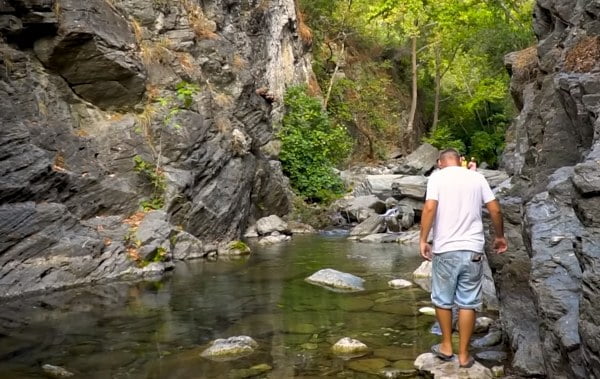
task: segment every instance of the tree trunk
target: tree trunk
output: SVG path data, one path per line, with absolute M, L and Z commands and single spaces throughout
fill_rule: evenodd
M 434 110 L 432 126 L 432 130 L 436 129 L 438 123 L 439 117 L 441 82 L 441 69 L 440 64 L 441 66 L 440 51 L 439 46 L 436 45 L 435 50 L 435 91 L 434 106 Z
M 324 108 L 327 109 L 327 104 L 328 104 L 332 89 L 337 74 L 340 66 L 340 63 L 341 59 L 345 59 L 344 55 L 345 47 L 345 39 L 342 43 L 341 51 L 340 51 L 338 59 L 337 59 L 335 68 L 330 80 L 326 95 L 324 101 Z
M 417 37 L 416 35 L 411 38 L 411 42 L 412 80 L 412 98 L 411 105 L 408 122 L 406 129 L 404 132 L 403 144 L 402 148 L 406 154 L 412 148 L 412 144 L 414 129 L 414 123 L 416 114 L 417 106 L 417 91 L 418 93 L 417 82 Z

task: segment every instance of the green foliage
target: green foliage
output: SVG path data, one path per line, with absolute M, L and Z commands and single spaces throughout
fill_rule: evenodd
M 351 142 L 345 128 L 341 126 L 331 126 L 328 116 L 317 99 L 307 95 L 305 87 L 297 86 L 288 88 L 284 100 L 286 107 L 286 112 L 279 135 L 282 145 L 280 156 L 284 172 L 290 179 L 292 185 L 295 190 L 310 201 L 327 201 L 342 193 L 344 189 L 341 179 L 334 173 L 333 167 L 343 161 L 347 156 L 351 146 Z
M 177 97 L 182 104 L 184 108 L 189 108 L 192 104 L 193 100 L 193 96 L 198 92 L 200 88 L 197 84 L 191 83 L 183 81 L 176 85 L 176 89 Z
M 426 142 L 441 150 L 443 149 L 452 148 L 463 154 L 466 152 L 466 148 L 464 142 L 454 136 L 452 131 L 450 127 L 444 126 L 440 126 L 432 131 L 429 137 L 423 138 L 423 142 Z
M 456 140 L 462 141 L 462 152 L 471 149 L 492 165 L 498 158 L 493 159 L 484 135 L 492 136 L 492 140 L 503 134 L 506 124 L 503 120 L 512 118 L 516 112 L 508 93 L 509 78 L 504 69 L 503 55 L 531 46 L 535 41 L 530 23 L 534 0 L 461 1 L 449 0 L 426 1 L 422 0 L 300 0 L 299 5 L 314 33 L 314 70 L 320 85 L 324 91 L 328 88 L 336 63 L 341 62 L 345 79 L 335 79 L 327 110 L 334 122 L 343 124 L 360 140 L 365 133 L 357 133 L 357 120 L 363 120 L 363 130 L 369 132 L 376 142 L 375 151 L 388 141 L 392 134 L 376 132 L 394 124 L 393 119 L 384 117 L 395 106 L 402 110 L 402 104 L 398 104 L 398 96 L 389 93 L 390 88 L 404 89 L 407 82 L 407 62 L 411 59 L 407 47 L 411 38 L 416 36 L 419 79 L 419 97 L 425 123 L 431 124 L 433 117 L 436 76 L 440 79 L 439 127 L 443 125 L 451 132 L 452 138 L 435 135 L 429 136 L 435 141 L 460 147 Z M 384 71 L 363 69 L 370 63 L 377 64 L 391 58 L 390 83 L 379 82 Z M 370 81 L 375 87 L 388 89 L 385 97 L 365 85 Z M 379 103 L 373 103 L 368 92 L 380 98 Z M 345 57 L 340 54 L 342 43 L 345 47 Z M 357 66 L 362 66 L 363 77 Z M 403 125 L 399 120 L 394 125 Z
M 140 204 L 144 210 L 159 209 L 164 206 L 164 195 L 166 188 L 166 181 L 163 173 L 152 163 L 144 160 L 141 156 L 137 155 L 133 157 L 134 165 L 134 171 L 139 174 L 152 185 L 153 189 L 152 194 L 150 199 L 142 201 Z

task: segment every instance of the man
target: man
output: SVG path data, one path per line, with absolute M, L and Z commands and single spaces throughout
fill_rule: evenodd
M 484 203 L 489 212 L 494 230 L 493 248 L 497 254 L 507 251 L 507 243 L 504 236 L 502 215 L 499 203 L 495 198 L 484 176 L 476 171 L 466 170 L 460 167 L 460 156 L 455 149 L 448 149 L 441 152 L 438 161 L 439 170 L 433 173 L 428 180 L 426 199 L 422 213 L 420 236 L 420 255 L 427 260 L 432 260 L 432 301 L 436 309 L 436 316 L 442 331 L 441 343 L 432 347 L 432 352 L 443 360 L 453 360 L 452 333 L 452 309 L 455 304 L 459 309 L 459 346 L 458 361 L 461 368 L 470 368 L 475 362 L 468 352 L 469 342 L 474 329 L 476 310 L 482 306 L 482 260 L 484 244 L 484 236 L 482 218 L 482 207 Z M 428 236 L 433 225 L 433 247 L 428 242 Z

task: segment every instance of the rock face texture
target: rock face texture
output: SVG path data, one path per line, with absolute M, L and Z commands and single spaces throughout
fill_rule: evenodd
M 512 76 L 511 92 L 521 112 L 507 133 L 507 147 L 503 159 L 504 169 L 513 176 L 511 187 L 503 190 L 502 198 L 510 249 L 504 256 L 489 256 L 500 299 L 505 333 L 514 351 L 513 368 L 519 375 L 576 378 L 600 378 L 600 306 L 597 300 L 600 295 L 600 217 L 600 118 L 600 30 L 598 2 L 590 0 L 578 1 L 538 0 L 534 10 L 534 29 L 538 39 L 538 46 L 507 55 L 506 64 Z
M 0 297 L 110 279 L 155 274 L 169 268 L 171 260 L 214 254 L 231 240 L 239 239 L 247 223 L 271 214 L 284 215 L 291 209 L 288 185 L 281 171 L 273 127 L 282 116 L 285 87 L 306 82 L 312 74 L 308 52 L 309 42 L 300 40 L 294 0 L 252 1 L 219 0 L 199 1 L 92 0 L 84 2 L 69 0 L 8 0 L 0 2 L 0 273 Z M 163 205 L 159 220 L 152 221 L 153 227 L 164 226 L 152 239 L 137 238 L 148 225 L 134 215 L 142 201 Z

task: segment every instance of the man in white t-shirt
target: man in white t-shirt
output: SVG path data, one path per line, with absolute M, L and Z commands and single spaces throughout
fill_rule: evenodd
M 432 352 L 442 360 L 453 360 L 452 335 L 452 308 L 456 305 L 459 309 L 459 349 L 458 360 L 460 368 L 470 368 L 475 362 L 468 350 L 469 343 L 474 328 L 476 312 L 482 306 L 482 261 L 484 245 L 484 235 L 482 219 L 482 205 L 488 209 L 494 230 L 493 247 L 497 254 L 507 251 L 507 243 L 504 236 L 502 215 L 500 206 L 483 175 L 475 171 L 466 170 L 460 166 L 460 156 L 456 150 L 448 149 L 441 152 L 438 161 L 439 170 L 433 173 L 428 180 L 426 199 L 421 218 L 420 245 L 421 256 L 427 260 L 432 260 L 432 301 L 436 309 L 436 316 L 442 331 L 442 343 L 432 346 Z M 428 236 L 433 226 L 433 247 L 428 242 Z

